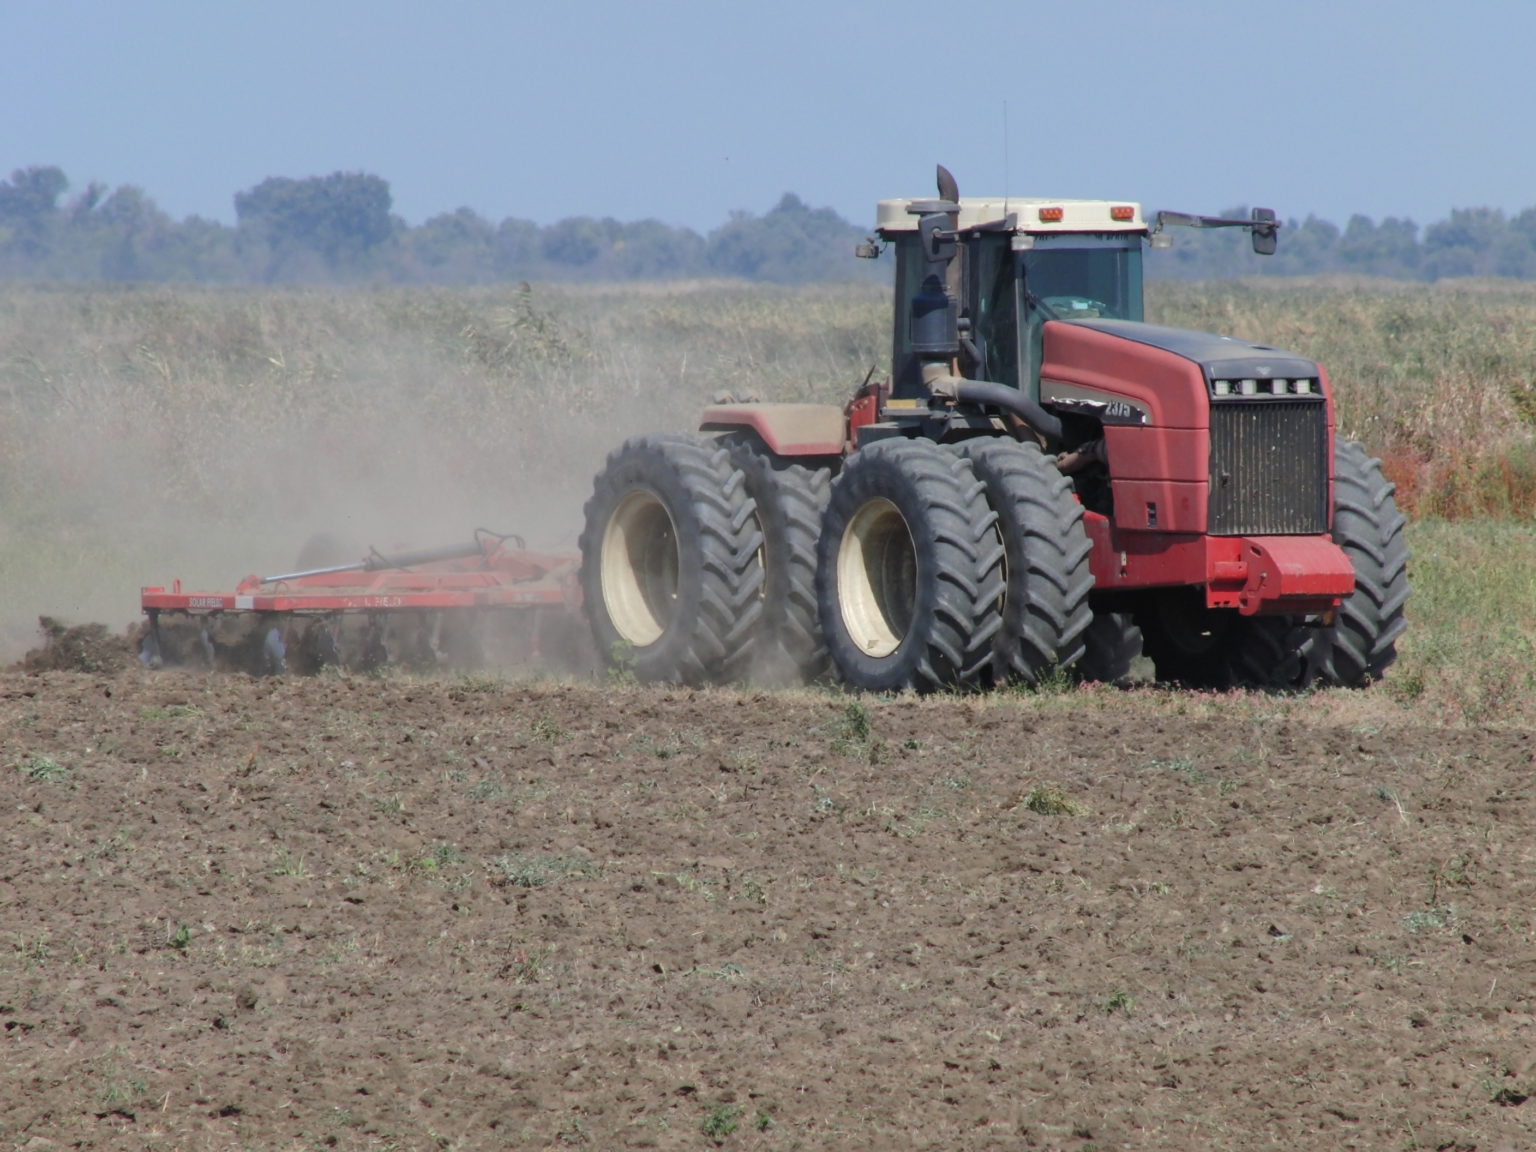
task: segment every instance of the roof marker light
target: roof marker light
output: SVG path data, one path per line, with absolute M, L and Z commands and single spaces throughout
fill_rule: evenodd
M 1041 222 L 1059 222 L 1063 221 L 1064 211 L 1062 207 L 1041 207 L 1038 211 L 1038 217 Z
M 1130 221 L 1134 219 L 1135 211 L 1134 207 L 1129 205 L 1115 205 L 1110 208 L 1110 216 L 1113 221 Z

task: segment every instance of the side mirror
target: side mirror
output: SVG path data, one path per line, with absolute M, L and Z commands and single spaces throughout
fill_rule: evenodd
M 1273 255 L 1277 250 L 1278 230 L 1275 211 L 1265 208 L 1253 208 L 1251 215 L 1253 224 L 1251 231 L 1253 252 L 1260 255 Z

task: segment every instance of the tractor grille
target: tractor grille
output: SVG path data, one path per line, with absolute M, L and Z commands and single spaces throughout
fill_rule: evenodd
M 1304 401 L 1236 401 L 1211 404 L 1209 532 L 1214 535 L 1322 534 L 1327 531 L 1326 405 L 1320 399 Z

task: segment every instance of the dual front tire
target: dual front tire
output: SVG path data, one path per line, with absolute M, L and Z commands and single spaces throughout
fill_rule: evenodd
M 1033 444 L 986 438 L 951 447 L 922 440 L 887 440 L 859 451 L 833 485 L 821 543 L 818 584 L 828 652 L 841 680 L 851 686 L 876 691 L 988 688 L 1010 683 L 1036 685 L 1082 658 L 1091 620 L 1089 544 L 1070 484 Z
M 829 656 L 842 682 L 861 689 L 886 692 L 983 686 L 991 680 L 1004 583 L 1004 555 L 995 530 L 996 517 L 968 461 L 958 453 L 926 440 L 890 439 L 856 452 L 833 484 L 820 541 L 817 584 L 822 627 Z
M 1379 681 L 1397 657 L 1397 642 L 1406 627 L 1404 611 L 1410 593 L 1404 517 L 1395 504 L 1395 486 L 1383 476 L 1380 460 L 1370 457 L 1360 443 L 1341 439 L 1335 446 L 1332 538 L 1348 557 L 1355 573 L 1355 590 L 1342 601 L 1331 621 L 1319 625 L 1288 616 L 1247 617 L 1206 608 L 1197 589 L 1171 589 L 1147 598 L 1136 615 L 1159 680 L 1203 688 L 1305 689 L 1313 686 L 1363 688 Z

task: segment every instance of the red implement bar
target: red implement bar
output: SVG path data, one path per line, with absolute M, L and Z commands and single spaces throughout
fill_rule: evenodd
M 544 553 L 508 548 L 486 537 L 473 546 L 393 558 L 378 556 L 354 565 L 275 577 L 246 576 L 233 592 L 183 591 L 179 579 L 169 589 L 155 585 L 141 589 L 141 608 L 148 613 L 167 611 L 193 614 L 233 612 L 316 614 L 426 609 L 505 607 L 580 607 L 578 576 L 579 559 L 575 553 Z M 420 556 L 446 556 L 413 566 L 391 567 Z

